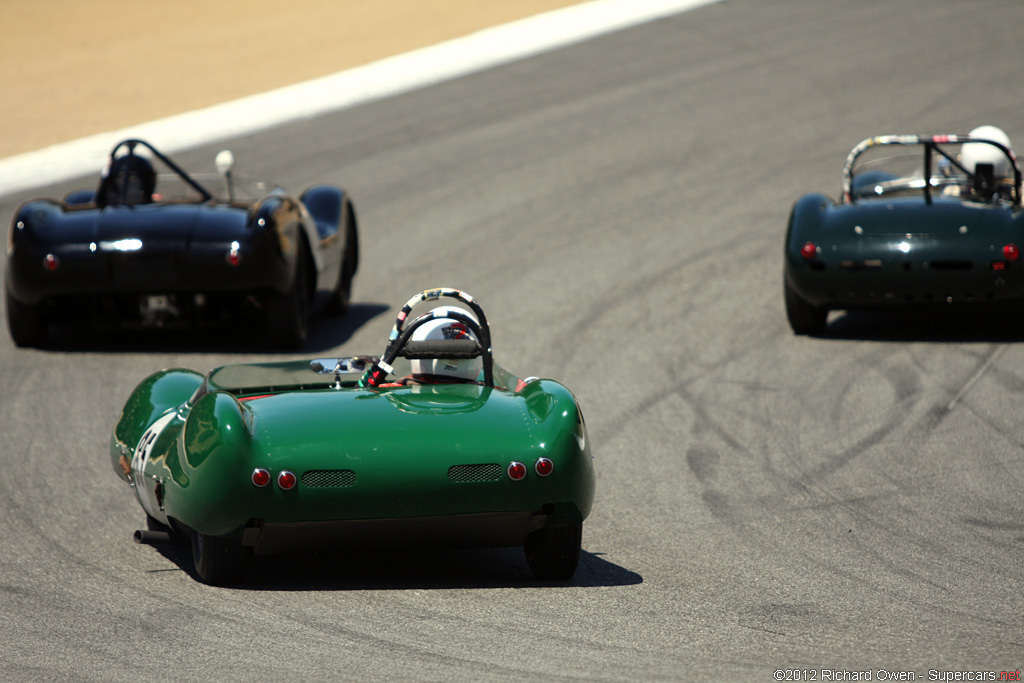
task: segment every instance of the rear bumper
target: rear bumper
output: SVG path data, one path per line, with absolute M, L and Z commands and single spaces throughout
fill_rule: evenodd
M 253 548 L 256 555 L 288 553 L 314 549 L 335 549 L 351 546 L 380 549 L 423 547 L 502 547 L 522 545 L 528 534 L 544 527 L 551 518 L 551 509 L 542 509 L 532 512 L 500 512 L 409 518 L 280 523 L 269 523 L 262 520 L 252 520 L 243 533 L 241 545 Z
M 237 265 L 229 264 L 228 257 L 233 245 L 209 244 L 187 250 L 114 253 L 91 252 L 86 248 L 64 248 L 42 253 L 23 247 L 15 251 L 8 261 L 7 283 L 12 296 L 19 301 L 33 305 L 47 300 L 87 296 L 237 292 L 286 291 L 292 279 L 292 267 L 281 256 L 266 249 L 236 251 L 240 257 Z M 57 259 L 57 266 L 52 271 L 43 265 L 48 253 Z
M 913 307 L 1002 305 L 1024 301 L 1024 261 L 1006 262 L 995 253 L 980 250 L 951 256 L 947 253 L 916 253 L 894 258 L 890 252 L 876 255 L 863 252 L 842 257 L 832 255 L 807 262 L 800 259 L 789 259 L 785 275 L 789 283 L 802 298 L 815 306 L 830 309 L 876 309 Z

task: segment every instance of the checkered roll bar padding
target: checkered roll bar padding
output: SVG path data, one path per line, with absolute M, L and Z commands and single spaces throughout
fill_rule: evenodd
M 489 327 L 484 311 L 470 294 L 453 288 L 436 288 L 423 291 L 409 299 L 398 314 L 385 350 L 378 361 L 368 368 L 359 382 L 359 386 L 372 388 L 380 385 L 392 369 L 391 365 L 404 347 L 417 327 L 431 320 L 445 318 L 456 320 L 466 325 L 477 337 L 482 353 L 485 385 L 493 387 L 493 365 L 491 341 Z M 416 318 L 407 324 L 409 315 L 414 307 L 424 302 L 442 299 L 451 298 L 464 303 L 476 316 L 476 320 L 458 309 L 442 307 L 436 308 Z

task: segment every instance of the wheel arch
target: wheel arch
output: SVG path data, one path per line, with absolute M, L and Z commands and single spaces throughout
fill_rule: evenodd
M 203 395 L 192 407 L 179 436 L 179 450 L 181 455 L 172 469 L 165 499 L 167 517 L 196 531 L 213 536 L 239 536 L 247 518 L 252 486 L 250 480 L 253 445 L 253 417 L 233 395 L 221 390 Z
M 138 385 L 124 405 L 111 435 L 110 454 L 115 472 L 123 479 L 128 480 L 123 468 L 122 458 L 130 458 L 146 430 L 161 416 L 183 404 L 191 397 L 203 382 L 203 375 L 192 370 L 176 368 L 163 370 L 149 376 Z
M 786 253 L 789 258 L 799 258 L 799 251 L 805 242 L 819 239 L 825 225 L 825 212 L 833 203 L 828 197 L 820 193 L 812 193 L 801 197 L 796 201 L 791 209 L 787 226 L 786 241 Z

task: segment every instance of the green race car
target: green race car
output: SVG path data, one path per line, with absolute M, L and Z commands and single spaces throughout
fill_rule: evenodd
M 247 556 L 303 550 L 408 546 L 521 546 L 536 578 L 566 580 L 574 575 L 580 555 L 582 523 L 590 512 L 596 482 L 583 415 L 573 394 L 555 380 L 515 377 L 492 360 L 489 326 L 482 309 L 469 294 L 445 287 L 418 294 L 402 307 L 383 355 L 222 366 L 204 374 L 184 369 L 166 369 L 143 380 L 128 400 L 113 431 L 110 452 L 115 471 L 132 489 L 147 516 L 148 528 L 136 532 L 136 541 L 153 543 L 185 541 L 191 544 L 196 575 L 204 582 L 217 585 L 240 582 Z M 410 314 L 415 305 L 453 298 L 458 305 L 437 307 L 414 318 Z
M 785 243 L 784 298 L 788 321 L 795 334 L 822 335 L 830 310 L 876 310 L 904 308 L 1024 304 L 1024 268 L 1019 260 L 1024 238 L 1024 214 L 1021 202 L 1021 171 L 1005 133 L 994 126 L 981 126 L 967 135 L 888 135 L 865 139 L 850 152 L 844 169 L 842 197 L 836 202 L 817 192 L 803 196 L 792 207 Z

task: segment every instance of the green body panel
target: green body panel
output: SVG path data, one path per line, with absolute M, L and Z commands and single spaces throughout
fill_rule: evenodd
M 481 517 L 505 540 L 519 543 L 531 529 L 581 522 L 590 512 L 594 491 L 594 473 L 582 415 L 572 394 L 555 380 L 540 380 L 490 388 L 470 383 L 359 389 L 352 378 L 312 372 L 307 361 L 281 363 L 226 366 L 204 378 L 190 371 L 167 371 L 146 379 L 131 396 L 114 430 L 110 453 L 119 475 L 122 455 L 135 465 L 132 481 L 143 508 L 160 522 L 185 525 L 206 535 L 246 539 L 246 545 L 259 546 L 264 532 L 276 527 L 336 526 L 370 520 L 427 520 L 440 527 L 459 517 Z M 268 469 L 275 481 L 260 489 L 249 478 L 256 467 Z M 511 481 L 505 470 L 515 460 L 529 468 L 525 480 Z M 295 489 L 283 490 L 275 479 L 285 469 L 300 478 Z M 542 478 L 532 469 L 540 456 L 554 461 L 554 473 Z M 306 474 L 348 477 L 341 485 L 319 485 Z M 448 470 L 462 466 L 468 477 L 451 477 Z M 506 380 L 512 376 L 503 371 L 495 375 Z
M 937 196 L 930 205 L 919 197 L 875 199 L 863 199 L 853 203 L 835 203 L 819 193 L 799 198 L 792 211 L 786 237 L 784 270 L 787 282 L 806 301 L 816 307 L 836 309 L 857 309 L 955 304 L 1024 302 L 1024 261 L 1006 262 L 1001 270 L 993 270 L 992 263 L 1003 260 L 1003 247 L 1011 243 L 1024 247 L 1024 213 L 1004 205 L 984 204 Z M 819 247 L 819 254 L 810 262 L 801 256 L 800 248 L 809 241 Z
M 130 482 L 132 477 L 124 471 L 122 462 L 130 462 L 143 436 L 150 427 L 167 413 L 177 411 L 203 382 L 203 375 L 194 371 L 182 369 L 169 369 L 153 374 L 138 385 L 124 406 L 112 434 L 110 452 L 113 468 L 122 479 Z

